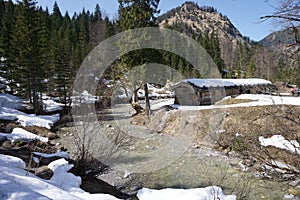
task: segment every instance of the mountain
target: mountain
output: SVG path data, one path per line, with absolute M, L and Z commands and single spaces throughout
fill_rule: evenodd
M 183 25 L 189 28 L 196 33 L 210 33 L 214 32 L 218 34 L 219 38 L 222 40 L 230 40 L 234 43 L 240 42 L 244 42 L 245 40 L 241 34 L 235 26 L 230 21 L 227 16 L 224 16 L 212 7 L 205 6 L 200 8 L 197 3 L 191 2 L 186 2 L 181 6 L 177 7 L 158 17 L 158 20 L 160 27 L 169 26 L 177 26 Z
M 239 56 L 240 51 L 240 47 L 243 43 L 246 48 L 250 47 L 251 42 L 249 38 L 243 37 L 239 31 L 231 22 L 228 17 L 221 14 L 214 7 L 206 6 L 200 7 L 197 3 L 188 1 L 180 6 L 173 9 L 158 17 L 158 22 L 160 27 L 166 27 L 171 28 L 184 33 L 190 36 L 196 37 L 200 34 L 216 34 L 218 38 L 221 51 L 221 56 L 224 61 L 225 65 L 227 69 L 237 69 L 240 64 L 242 63 L 237 60 L 237 56 Z
M 295 50 L 296 46 L 291 45 L 295 43 L 295 36 L 292 30 L 290 29 L 285 29 L 287 30 L 277 31 L 270 34 L 259 42 L 261 44 L 265 47 L 277 52 L 281 52 L 286 53 L 286 52 Z

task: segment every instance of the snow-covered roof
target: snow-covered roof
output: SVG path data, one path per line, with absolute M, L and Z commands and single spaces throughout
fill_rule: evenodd
M 212 79 L 187 79 L 180 82 L 178 83 L 189 83 L 195 86 L 200 88 L 207 87 L 224 87 L 241 86 L 245 86 L 264 85 L 271 84 L 271 82 L 267 80 L 263 79 L 254 78 L 244 79 L 216 79 L 210 78 Z

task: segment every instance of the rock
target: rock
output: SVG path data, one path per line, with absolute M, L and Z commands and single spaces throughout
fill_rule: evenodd
M 3 128 L 3 132 L 7 133 L 11 133 L 12 132 L 14 128 L 18 128 L 23 127 L 19 125 L 14 123 L 9 123 L 4 127 Z
M 82 183 L 81 188 L 90 193 L 103 193 L 110 194 L 118 198 L 123 199 L 134 199 L 129 195 L 120 191 L 113 186 L 106 182 L 96 178 L 94 176 L 90 176 L 88 175 L 83 177 L 82 178 Z
M 14 145 L 9 141 L 7 140 L 3 142 L 1 146 L 6 149 L 11 149 Z
M 43 137 L 46 137 L 51 140 L 56 139 L 58 138 L 57 134 L 56 134 L 45 128 L 43 127 L 31 126 L 29 127 L 24 127 L 24 129 L 30 132 Z
M 289 185 L 295 187 L 299 185 L 300 184 L 300 180 L 298 179 L 290 182 L 289 181 Z
M 293 195 L 296 196 L 300 194 L 300 192 L 298 190 L 291 188 L 292 189 L 288 189 L 287 193 L 288 191 L 288 193 Z
M 46 166 L 43 166 L 38 168 L 32 169 L 34 170 L 34 174 L 39 177 L 44 179 L 49 180 L 53 175 L 53 171 Z
M 45 137 L 48 137 L 49 140 L 57 139 L 58 137 L 58 135 L 52 132 L 48 132 L 47 136 Z

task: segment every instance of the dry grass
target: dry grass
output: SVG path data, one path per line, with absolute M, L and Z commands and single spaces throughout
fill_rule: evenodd
M 288 140 L 295 140 L 300 142 L 300 106 L 289 106 L 283 105 L 281 106 L 267 106 L 245 107 L 209 110 L 185 111 L 179 111 L 174 112 L 169 116 L 161 133 L 173 135 L 181 134 L 185 134 L 189 137 L 193 137 L 194 143 L 214 146 L 219 149 L 229 151 L 234 151 L 244 159 L 251 159 L 256 161 L 260 165 L 264 163 L 270 163 L 270 161 L 275 160 L 291 166 L 300 171 L 300 156 L 291 152 L 273 147 L 262 147 L 259 141 L 260 136 L 267 138 L 277 135 L 282 135 Z M 151 117 L 151 122 L 147 127 L 152 128 L 158 127 L 163 114 L 161 113 Z M 246 102 L 243 100 L 231 99 L 226 103 Z M 207 140 L 209 135 L 214 136 Z M 298 174 L 295 170 L 291 173 Z M 218 130 L 222 130 L 221 133 L 217 133 Z
M 247 103 L 252 102 L 257 100 L 243 99 L 230 98 L 222 101 L 217 102 L 216 105 L 229 105 L 236 104 Z

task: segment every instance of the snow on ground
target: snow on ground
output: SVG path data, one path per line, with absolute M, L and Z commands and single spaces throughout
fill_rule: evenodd
M 267 162 L 268 163 L 263 164 L 263 167 L 268 170 L 273 171 L 275 171 L 281 173 L 286 173 L 288 171 L 292 170 L 299 173 L 299 170 L 292 166 L 281 162 L 279 161 L 271 160 Z
M 256 101 L 262 105 L 267 104 L 265 105 L 270 105 L 274 104 L 279 105 L 300 105 L 300 97 L 287 97 L 275 96 L 259 94 L 243 94 L 235 98 L 240 99 L 248 99 Z M 254 102 L 250 102 L 254 104 L 256 103 Z
M 45 158 L 58 157 L 64 158 L 67 159 L 69 158 L 69 156 L 67 152 L 58 152 L 50 154 L 48 154 L 37 152 L 33 152 L 34 155 L 40 156 Z
M 0 107 L 0 119 L 5 120 L 15 120 L 23 126 L 25 127 L 28 126 L 35 126 L 44 127 L 50 129 L 52 125 L 60 119 L 60 118 L 59 114 L 49 115 L 38 116 L 33 114 L 27 114 L 23 112 L 17 110 L 4 107 Z
M 15 157 L 4 155 L 0 155 L 0 195 L 1 199 L 18 199 L 22 200 L 31 199 L 37 199 L 41 200 L 52 199 L 82 199 L 91 200 L 89 199 L 98 200 L 116 200 L 118 199 L 110 195 L 104 194 L 91 194 L 86 192 L 79 188 L 79 186 L 81 183 L 81 178 L 74 175 L 68 172 L 73 166 L 69 164 L 66 160 L 62 159 L 50 163 L 48 167 L 54 171 L 53 177 L 49 180 L 45 180 L 38 177 L 24 170 L 26 164 L 20 159 Z
M 3 107 L 12 109 L 16 110 L 17 109 L 21 109 L 23 107 L 22 103 L 23 105 L 23 100 L 20 98 L 19 97 L 8 94 L 6 94 L 0 93 L 0 108 L 2 107 L 3 109 Z
M 18 110 L 22 108 L 23 106 L 23 101 L 21 98 L 8 94 L 1 94 L 0 92 L 0 119 L 3 120 L 13 121 L 15 120 L 23 126 L 35 126 L 44 127 L 50 129 L 52 125 L 60 119 L 60 118 L 59 114 L 49 115 L 38 116 L 33 114 L 27 114 Z M 58 105 L 57 103 L 54 107 L 53 102 L 48 101 L 46 105 L 47 106 L 52 110 L 56 110 L 58 109 Z M 51 105 L 50 107 L 48 106 Z
M 277 148 L 284 149 L 292 152 L 295 153 L 299 154 L 300 152 L 299 147 L 299 143 L 295 140 L 293 140 L 289 141 L 285 139 L 282 135 L 273 135 L 272 137 L 268 138 L 264 138 L 263 136 L 259 137 L 260 144 L 263 146 L 273 146 Z
M 80 188 L 81 178 L 74 175 L 74 174 L 67 172 L 74 166 L 68 163 L 64 158 L 51 162 L 48 166 L 54 173 L 50 180 L 44 180 L 30 173 L 25 170 L 25 163 L 21 159 L 14 157 L 0 154 L 0 197 L 3 199 L 18 199 L 22 200 L 31 199 L 60 199 L 72 199 L 91 200 L 89 199 L 98 200 L 117 200 L 117 198 L 107 194 L 91 194 L 86 192 Z M 212 186 L 211 187 L 190 189 L 173 189 L 153 190 L 145 188 L 138 191 L 138 196 L 140 200 L 163 200 L 167 199 L 178 200 L 211 200 L 215 199 L 226 200 L 234 200 L 237 198 L 233 195 L 224 195 L 220 187 Z
M 237 96 L 236 99 L 243 99 L 254 100 L 251 102 L 243 103 L 227 105 L 220 105 L 200 106 L 188 106 L 174 105 L 170 105 L 174 108 L 184 110 L 204 110 L 218 108 L 223 108 L 244 107 L 258 106 L 275 105 L 293 105 L 300 106 L 300 97 L 286 97 L 258 94 L 244 94 Z M 231 97 L 226 97 L 223 99 L 227 99 Z
M 73 165 L 68 163 L 64 158 L 51 162 L 48 166 L 54 173 L 50 180 L 44 180 L 25 170 L 26 164 L 19 158 L 0 154 L 0 199 L 17 199 L 21 200 L 34 199 L 46 200 L 47 199 L 72 199 L 91 200 L 89 199 L 97 200 L 117 200 L 117 198 L 107 194 L 91 194 L 86 192 L 80 188 L 81 182 L 81 178 L 69 172 Z M 212 200 L 217 198 L 221 200 L 234 200 L 237 198 L 232 195 L 224 195 L 220 187 L 212 186 L 212 187 L 192 189 L 173 189 L 153 190 L 145 188 L 138 191 L 138 196 L 140 200 L 158 200 L 162 199 L 183 200 L 187 199 L 192 200 Z M 66 154 L 64 152 L 60 152 L 53 154 L 45 154 L 34 152 L 35 155 L 46 157 L 60 156 L 65 158 Z M 24 133 L 25 140 L 28 140 L 32 138 L 32 134 Z M 18 129 L 14 129 L 16 133 Z
M 149 99 L 150 98 L 156 99 L 163 98 L 170 98 L 174 97 L 175 94 L 164 87 L 162 88 L 157 88 L 150 84 L 148 84 Z M 139 89 L 141 90 L 138 90 L 138 97 L 141 98 L 145 98 L 145 91 L 143 89 Z
M 81 93 L 78 93 L 75 95 L 71 97 L 72 101 L 72 105 L 77 105 L 81 103 L 93 104 L 94 103 L 98 100 L 98 97 L 89 93 L 89 92 L 85 90 Z
M 144 188 L 140 190 L 139 190 L 137 195 L 139 199 L 140 200 L 164 200 L 168 199 L 177 200 L 186 200 L 184 199 L 191 200 L 213 200 L 217 199 L 222 200 L 236 200 L 236 196 L 232 195 L 224 195 L 221 188 L 215 186 L 212 186 L 204 188 L 186 189 L 171 189 L 153 190 Z
M 64 104 L 55 102 L 54 100 L 50 99 L 43 99 L 43 107 L 44 111 L 48 112 L 52 112 L 59 111 L 63 109 Z
M 151 109 L 154 110 L 160 109 L 160 108 L 164 106 L 171 105 L 174 103 L 174 99 L 159 99 L 161 100 L 150 101 Z
M 11 140 L 9 141 L 16 143 L 14 142 L 25 141 L 29 141 L 38 140 L 44 142 L 48 142 L 48 138 L 39 136 L 30 132 L 27 131 L 21 128 L 14 128 L 12 132 L 13 133 L 8 134 L 4 133 L 0 133 L 1 138 L 2 137 L 5 136 L 7 140 Z

